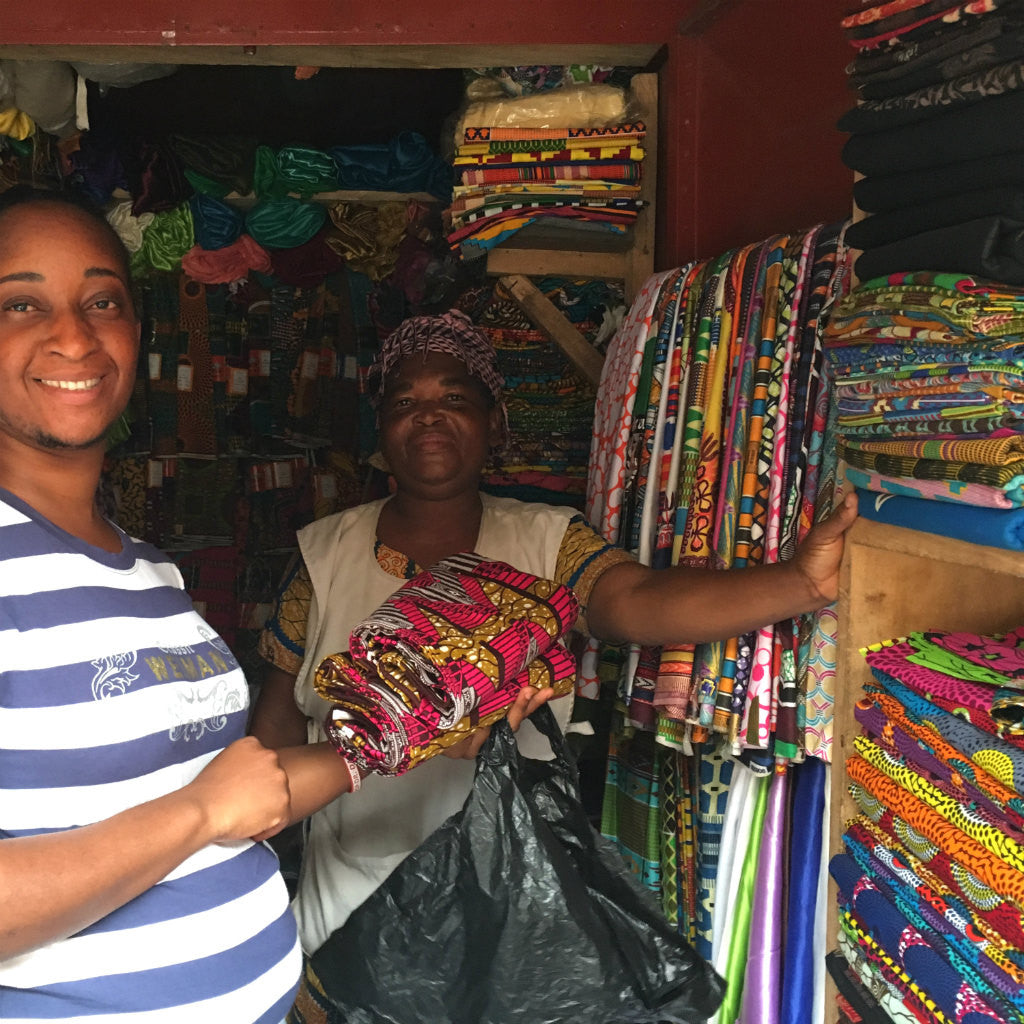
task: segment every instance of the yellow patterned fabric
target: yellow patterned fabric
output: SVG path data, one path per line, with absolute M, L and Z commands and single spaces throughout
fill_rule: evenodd
M 28 138 L 34 133 L 35 125 L 33 121 L 28 115 L 16 108 L 10 107 L 0 111 L 0 135 L 5 135 L 22 141 Z

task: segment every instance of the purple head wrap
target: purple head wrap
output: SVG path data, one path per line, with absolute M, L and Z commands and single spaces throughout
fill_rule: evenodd
M 370 398 L 375 407 L 379 406 L 387 381 L 404 358 L 417 353 L 425 357 L 432 353 L 441 353 L 453 356 L 463 362 L 471 375 L 479 380 L 491 395 L 496 405 L 502 405 L 502 392 L 504 380 L 498 369 L 495 349 L 486 334 L 472 323 L 468 316 L 458 310 L 435 316 L 424 315 L 410 318 L 399 325 L 384 341 L 369 371 L 367 385 Z

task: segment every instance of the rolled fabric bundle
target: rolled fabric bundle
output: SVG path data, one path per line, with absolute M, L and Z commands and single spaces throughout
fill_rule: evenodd
M 220 199 L 201 193 L 196 193 L 188 200 L 192 212 L 196 244 L 207 250 L 216 250 L 224 248 L 237 241 L 243 232 L 244 218 L 240 211 Z
M 182 258 L 181 265 L 184 272 L 195 281 L 210 284 L 223 284 L 247 278 L 251 270 L 269 274 L 272 266 L 269 254 L 248 235 L 242 234 L 238 239 L 229 245 L 211 251 L 194 245 Z
M 371 770 L 386 776 L 400 775 L 475 731 L 502 718 L 523 686 L 552 687 L 557 697 L 572 691 L 576 669 L 575 659 L 561 642 L 578 615 L 578 602 L 570 588 L 471 552 L 448 557 L 409 581 L 352 631 L 349 651 L 325 657 L 316 670 L 313 688 L 332 705 L 324 725 L 329 739 L 343 756 L 355 762 L 363 774 Z
M 327 212 L 322 205 L 287 196 L 279 199 L 265 199 L 258 202 L 246 214 L 245 229 L 260 245 L 271 249 L 296 247 L 310 240 L 323 226 L 328 217 Z

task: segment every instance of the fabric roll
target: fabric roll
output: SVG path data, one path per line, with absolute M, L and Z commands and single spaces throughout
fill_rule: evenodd
M 942 502 L 950 502 L 960 506 L 999 510 L 1018 510 L 1024 503 L 1024 479 L 1016 477 L 1011 480 L 1006 489 L 977 483 L 967 483 L 957 480 L 937 480 L 889 476 L 848 466 L 846 470 L 846 478 L 849 483 L 860 490 Z
M 395 777 L 477 729 L 501 718 L 524 686 L 553 687 L 557 695 L 571 691 L 576 662 L 560 642 L 575 622 L 579 606 L 569 589 L 474 554 L 449 557 L 407 583 L 378 610 L 352 630 L 349 650 L 326 658 L 316 670 L 314 688 L 333 707 L 324 726 L 333 744 L 363 770 Z
M 434 153 L 424 137 L 417 132 L 405 131 L 398 134 L 387 143 L 332 147 L 328 152 L 335 162 L 338 188 L 353 190 L 380 190 L 402 192 L 426 191 L 447 202 L 451 197 L 453 174 L 451 166 Z
M 328 214 L 321 204 L 303 201 L 292 196 L 260 201 L 246 214 L 245 228 L 258 244 L 267 248 L 291 248 L 309 241 L 323 226 Z
M 209 284 L 231 283 L 247 278 L 250 272 L 270 273 L 272 266 L 269 254 L 248 235 L 243 233 L 234 243 L 214 250 L 208 250 L 195 246 L 182 256 L 182 271 L 194 280 Z
M 770 778 L 764 777 L 756 779 L 750 815 L 751 819 L 748 843 L 740 855 L 742 864 L 736 889 L 736 904 L 726 944 L 724 974 L 727 986 L 725 998 L 715 1018 L 715 1024 L 733 1024 L 738 1020 L 743 992 L 743 982 L 750 939 L 754 897 L 756 889 L 757 866 L 770 786 Z
M 876 441 L 846 439 L 842 442 L 841 450 L 892 455 L 901 458 L 923 458 L 967 462 L 993 466 L 1002 466 L 1024 459 L 1024 434 L 1010 434 L 1002 437 L 997 436 L 981 438 L 936 440 Z
M 143 273 L 151 269 L 172 272 L 178 271 L 183 256 L 195 243 L 194 231 L 191 210 L 186 202 L 177 207 L 156 213 L 152 221 L 143 231 L 142 245 L 131 257 L 132 273 Z
M 843 146 L 842 159 L 848 167 L 867 176 L 889 174 L 1005 153 L 1012 147 L 1012 136 L 1008 139 L 1007 126 L 1019 123 L 1024 115 L 1024 91 L 1017 91 L 985 99 L 961 109 L 957 109 L 914 124 L 852 136 Z
M 1010 993 L 1019 995 L 1024 981 L 1024 954 L 1014 948 L 1020 930 L 1018 914 L 1007 904 L 1004 913 L 991 914 L 1000 901 L 975 878 L 968 884 L 978 897 L 975 903 L 962 895 L 960 887 L 949 872 L 945 873 L 948 881 L 931 869 L 942 860 L 942 855 L 925 853 L 930 862 L 923 862 L 897 838 L 863 815 L 852 820 L 844 834 L 844 842 L 855 857 L 868 857 L 893 890 L 905 892 L 907 901 L 915 901 L 919 911 L 958 940 L 962 948 L 974 948 L 981 959 L 987 961 Z M 1018 926 L 1004 934 L 997 927 L 1013 917 L 1017 918 Z M 941 902 L 934 901 L 936 891 L 944 894 Z M 947 867 L 954 863 L 946 860 Z
M 1024 53 L 1024 36 L 1017 25 L 1008 19 L 990 18 L 983 20 L 974 28 L 946 38 L 929 52 L 923 52 L 920 47 L 910 53 L 910 58 L 899 64 L 884 67 L 864 54 L 848 66 L 848 82 L 863 100 L 881 100 L 902 95 L 945 81 L 996 66 Z
M 927 231 L 867 250 L 858 257 L 854 268 L 863 281 L 900 271 L 919 269 L 949 272 L 961 271 L 1016 285 L 1024 285 L 1024 222 L 1001 216 L 990 216 Z
M 791 821 L 786 892 L 785 936 L 779 1021 L 786 1022 L 801 1020 L 808 1007 L 815 1006 L 815 982 L 813 966 L 817 955 L 815 940 L 815 918 L 806 911 L 816 903 L 822 857 L 827 767 L 820 759 L 811 757 L 803 763 L 789 768 L 793 781 L 791 792 Z
M 850 225 L 847 231 L 847 241 L 852 247 L 862 249 L 875 248 L 924 233 L 991 216 L 1000 216 L 1012 221 L 1024 221 L 1024 187 L 1001 186 L 987 189 L 974 189 L 956 193 L 920 204 L 903 206 L 889 212 L 870 215 Z
M 833 980 L 839 993 L 857 1015 L 856 1019 L 865 1024 L 891 1024 L 891 1019 L 885 1012 L 874 997 L 851 970 L 841 952 L 834 950 L 826 954 L 825 961 L 829 975 Z
M 962 0 L 958 3 L 945 3 L 941 0 L 932 0 L 911 10 L 899 10 L 869 24 L 846 28 L 846 34 L 849 42 L 860 49 L 870 49 L 884 44 L 904 45 L 939 35 L 951 34 L 1004 6 L 1011 6 L 1014 0 Z
M 1019 796 L 1024 785 L 1024 752 L 1020 737 L 1001 733 L 990 717 L 963 709 L 947 710 L 924 694 L 914 691 L 881 669 L 873 666 L 874 681 L 866 684 L 867 694 L 872 697 L 879 690 L 901 702 L 910 721 L 935 730 L 945 742 L 959 749 L 957 763 L 967 761 L 994 778 L 1001 786 Z M 983 779 L 973 771 L 980 785 Z
M 970 72 L 953 79 L 880 101 L 865 100 L 841 116 L 837 123 L 838 131 L 854 133 L 867 133 L 886 130 L 916 123 L 932 117 L 962 109 L 989 97 L 1003 95 L 1024 87 L 1024 62 L 1018 53 L 1013 59 L 1002 64 L 979 71 Z
M 920 697 L 926 697 L 934 709 L 942 709 L 952 714 L 955 720 L 993 735 L 1019 749 L 1024 748 L 1024 730 L 1017 714 L 1002 718 L 999 710 L 1009 702 L 1020 702 L 1023 696 L 1018 679 L 1012 679 L 984 666 L 976 666 L 965 673 L 963 659 L 941 650 L 928 651 L 919 634 L 910 633 L 906 639 L 871 645 L 864 652 L 866 662 L 882 684 L 893 678 Z M 963 642 L 987 652 L 995 659 L 1001 655 L 994 638 L 964 636 Z M 1001 647 L 1008 658 L 1020 658 L 1016 632 L 1005 635 L 1010 642 Z M 1013 752 L 997 756 L 984 770 L 991 772 Z M 961 757 L 966 756 L 972 746 L 961 746 Z M 1018 782 L 1024 779 L 1023 766 Z
M 889 753 L 865 736 L 861 735 L 854 738 L 855 749 L 864 760 L 967 836 L 974 840 L 1000 860 L 1019 871 L 1024 865 L 1024 847 L 985 815 L 981 809 L 974 807 L 967 809 L 951 796 L 897 757 Z
M 675 760 L 675 753 L 657 747 L 651 734 L 639 731 L 627 739 L 611 733 L 600 827 L 601 833 L 615 845 L 639 881 L 656 894 L 661 888 L 661 854 L 660 847 L 661 791 L 660 786 L 666 759 Z M 674 793 L 681 808 L 676 825 L 680 833 L 689 837 L 677 855 L 685 863 L 692 862 L 692 808 L 689 787 L 685 785 Z M 678 913 L 688 933 L 693 907 L 686 900 Z
M 918 498 L 858 491 L 858 506 L 860 514 L 868 519 L 981 544 L 1015 550 L 1024 550 L 1024 509 L 998 509 L 957 505 Z
M 921 479 L 957 480 L 1002 488 L 1014 483 L 1014 478 L 1024 474 L 1024 458 L 999 466 L 951 460 L 905 457 L 841 446 L 844 459 L 848 464 L 892 477 L 906 476 Z
M 629 428 L 647 339 L 656 320 L 660 302 L 671 282 L 678 279 L 681 271 L 673 270 L 654 275 L 646 281 L 634 301 L 604 360 L 595 408 L 593 441 L 589 468 L 585 511 L 587 518 L 604 538 L 612 543 L 619 543 Z M 591 640 L 581 660 L 579 694 L 595 698 L 601 688 L 597 668 L 599 646 Z
M 860 178 L 853 185 L 854 199 L 859 208 L 869 212 L 895 211 L 940 199 L 956 200 L 957 196 L 969 192 L 1005 187 L 1018 188 L 1024 185 L 1024 153 L 1010 139 L 1006 151 L 980 158 L 965 157 L 957 161 L 905 170 L 896 168 L 889 172 Z
M 189 203 L 192 214 L 196 244 L 205 250 L 217 250 L 232 244 L 240 237 L 243 229 L 243 217 L 236 208 L 213 197 L 197 193 L 190 198 Z
M 784 916 L 783 897 L 786 851 L 786 822 L 789 791 L 789 772 L 776 770 L 771 780 L 758 860 L 751 924 L 739 1024 L 778 1024 L 791 1020 L 781 1015 Z
M 192 135 L 180 133 L 170 136 L 170 143 L 186 168 L 186 175 L 193 183 L 197 180 L 189 172 L 216 184 L 213 190 L 204 187 L 203 191 L 221 198 L 231 190 L 243 196 L 253 190 L 253 165 L 257 143 L 254 138 L 230 133 L 219 133 L 215 135 Z
M 851 757 L 847 766 L 851 781 L 859 783 L 876 799 L 955 860 L 969 864 L 969 870 L 977 875 L 983 883 L 1004 898 L 1016 904 L 1020 903 L 1024 885 L 1019 871 L 922 802 L 860 757 Z
M 331 233 L 329 226 L 325 224 L 307 240 L 290 246 L 268 250 L 273 276 L 279 281 L 297 288 L 309 289 L 318 287 L 331 275 L 341 271 L 345 264 L 344 257 L 330 245 Z
M 105 216 L 108 221 L 117 233 L 125 247 L 131 253 L 136 253 L 142 248 L 145 231 L 154 219 L 155 215 L 151 213 L 144 213 L 138 218 L 131 213 L 131 203 L 128 199 L 110 206 L 107 210 Z
M 980 1023 L 990 1021 L 1008 1021 L 1013 1011 L 992 991 L 980 991 L 960 975 L 947 958 L 949 950 L 940 944 L 936 948 L 934 934 L 924 934 L 908 923 L 872 880 L 863 874 L 852 858 L 841 854 L 830 861 L 830 870 L 838 885 L 843 902 L 881 948 L 899 964 L 912 982 L 928 994 L 948 1018 Z
M 974 801 L 989 808 L 994 814 L 1003 816 L 1006 827 L 1024 837 L 1024 800 L 1014 791 L 986 772 L 978 765 L 965 759 L 959 750 L 927 728 L 925 724 L 909 719 L 900 703 L 881 691 L 857 702 L 856 717 L 868 734 L 882 743 L 883 739 L 908 762 L 953 786 L 965 802 Z
M 1007 12 L 996 11 L 970 24 L 957 26 L 958 32 L 938 32 L 919 40 L 908 41 L 901 45 L 860 50 L 847 67 L 848 76 L 855 81 L 901 77 L 917 68 L 929 68 L 941 62 L 996 38 L 1001 34 L 1012 30 L 1012 19 Z
M 337 187 L 337 181 L 335 163 L 327 152 L 308 146 L 288 145 L 280 148 L 277 153 L 277 170 L 289 191 L 307 197 L 317 193 L 331 191 Z

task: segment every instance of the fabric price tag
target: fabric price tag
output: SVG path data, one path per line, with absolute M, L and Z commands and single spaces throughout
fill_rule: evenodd
M 302 354 L 300 368 L 300 375 L 302 379 L 307 380 L 315 379 L 320 374 L 320 356 L 319 352 L 307 350 Z
M 271 351 L 268 349 L 251 349 L 249 355 L 249 374 L 256 377 L 269 377 L 271 372 Z

